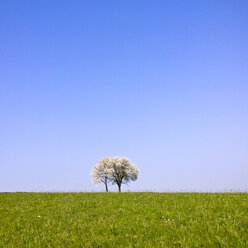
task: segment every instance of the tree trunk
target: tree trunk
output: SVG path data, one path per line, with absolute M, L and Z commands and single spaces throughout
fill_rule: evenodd
M 121 184 L 119 185 L 118 183 L 118 188 L 119 194 L 121 191 Z
M 106 192 L 108 192 L 108 186 L 106 182 L 105 184 Z
M 105 176 L 105 183 L 104 181 L 105 185 L 106 191 L 107 193 L 108 191 L 107 178 Z

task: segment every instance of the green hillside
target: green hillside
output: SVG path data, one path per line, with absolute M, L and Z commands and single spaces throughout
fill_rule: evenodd
M 1 193 L 0 198 L 0 247 L 101 247 L 248 247 L 248 193 L 120 193 Z

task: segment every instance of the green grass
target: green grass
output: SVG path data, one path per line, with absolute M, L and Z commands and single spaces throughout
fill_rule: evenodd
M 248 193 L 120 193 L 0 193 L 0 247 L 88 247 L 248 247 Z

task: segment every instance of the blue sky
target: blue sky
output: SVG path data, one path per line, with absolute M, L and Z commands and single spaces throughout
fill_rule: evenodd
M 134 191 L 210 191 L 247 190 L 248 172 L 248 17 L 248 1 L 72 1 L 12 1 L 0 2 L 0 191 L 95 191 L 104 190 L 103 186 L 92 185 L 89 172 L 102 156 L 126 156 L 140 168 L 139 180 L 122 189 Z

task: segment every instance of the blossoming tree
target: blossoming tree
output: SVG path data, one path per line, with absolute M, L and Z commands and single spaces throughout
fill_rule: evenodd
M 118 191 L 121 192 L 121 188 L 122 184 L 126 184 L 131 181 L 135 181 L 136 180 L 138 176 L 139 170 L 140 169 L 136 168 L 135 164 L 132 164 L 129 159 L 124 157 L 124 158 L 115 157 L 110 161 L 112 171 L 111 174 L 110 180 L 113 184 L 117 184 L 118 188 Z
M 112 170 L 111 167 L 111 159 L 108 157 L 104 157 L 99 161 L 97 165 L 96 164 L 91 172 L 92 182 L 95 184 L 100 184 L 101 182 L 105 184 L 105 188 L 107 193 L 108 191 L 108 182 L 110 179 L 110 174 Z
M 140 169 L 136 168 L 135 164 L 132 164 L 128 158 L 124 158 L 116 157 L 112 158 L 106 157 L 102 159 L 101 159 L 98 164 L 94 167 L 91 173 L 93 183 L 98 184 L 102 182 L 104 183 L 106 188 L 106 192 L 108 192 L 108 189 L 107 184 L 109 181 L 113 184 L 117 184 L 118 188 L 118 191 L 121 192 L 121 188 L 122 184 L 126 184 L 131 181 L 135 181 L 136 180 L 138 176 L 139 170 Z

